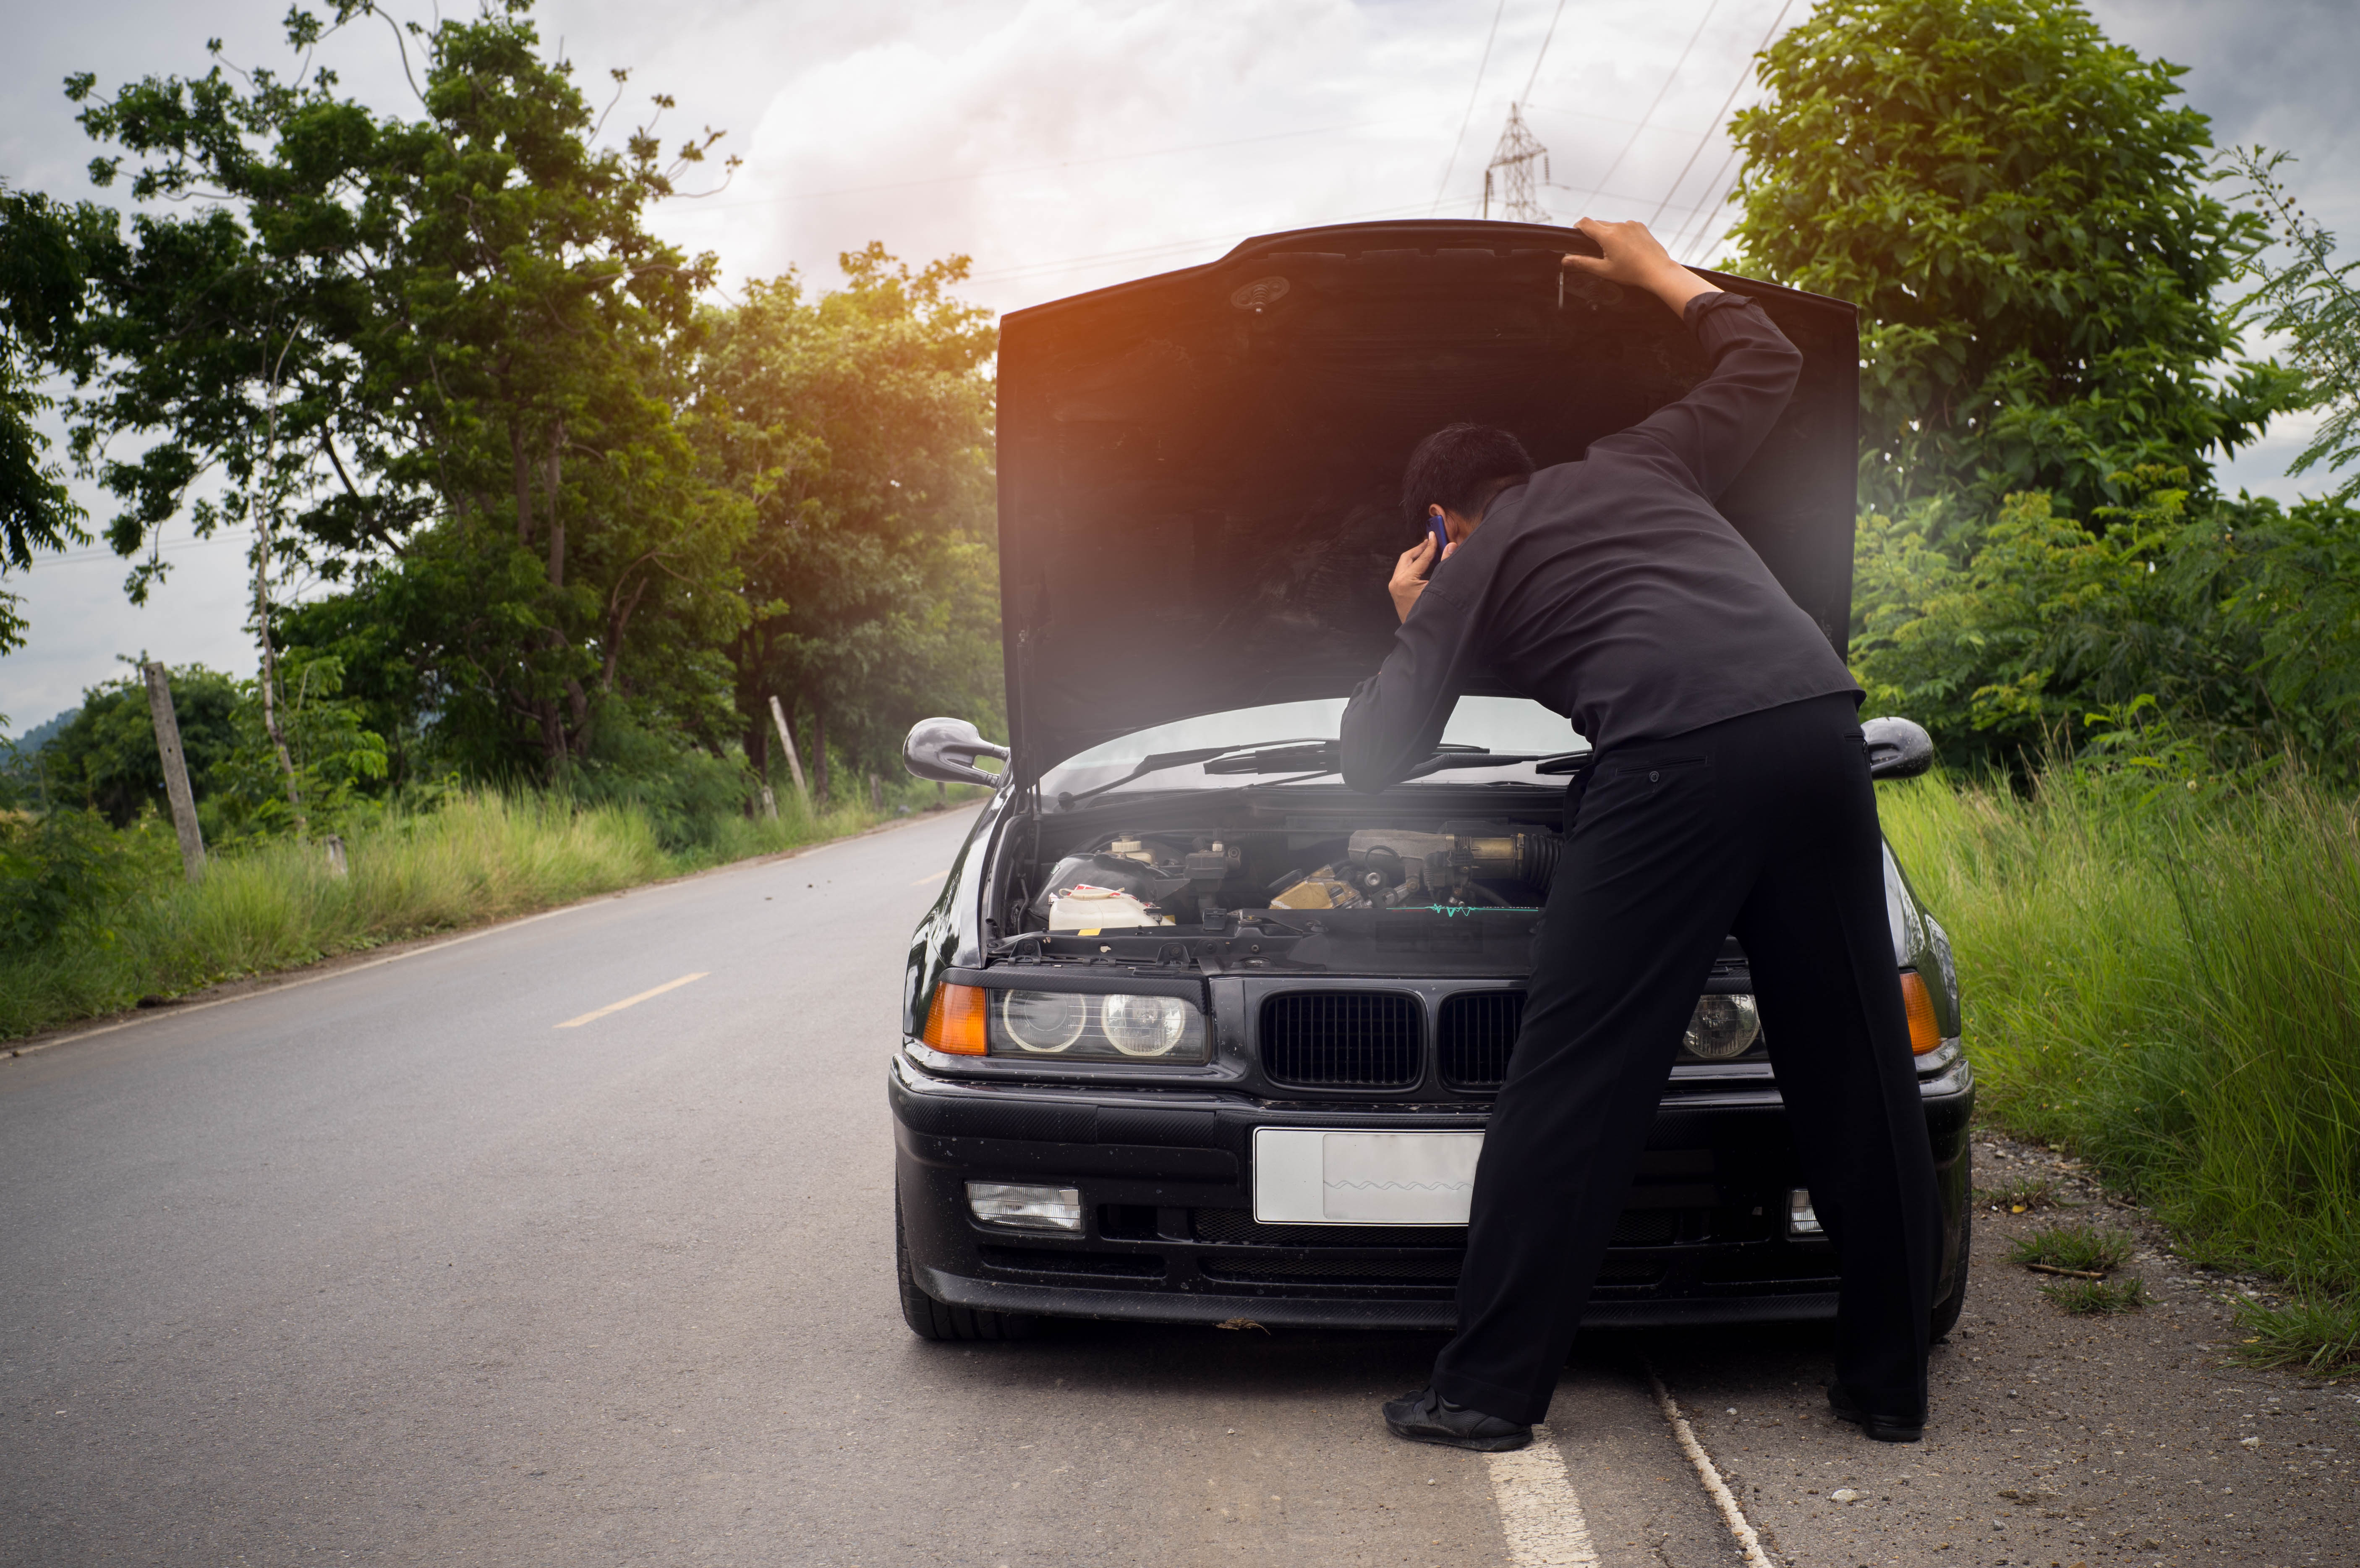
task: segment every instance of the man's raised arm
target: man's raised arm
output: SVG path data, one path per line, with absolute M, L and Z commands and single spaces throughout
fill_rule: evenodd
M 1755 304 L 1722 290 L 1674 261 L 1641 223 L 1605 223 L 1585 218 L 1576 226 L 1601 245 L 1602 257 L 1565 256 L 1566 267 L 1653 293 L 1688 323 L 1715 364 L 1712 372 L 1689 393 L 1630 429 L 1600 441 L 1593 450 L 1630 449 L 1635 442 L 1669 456 L 1685 471 L 1698 494 L 1715 501 L 1752 457 L 1788 404 L 1802 365 L 1802 355 Z

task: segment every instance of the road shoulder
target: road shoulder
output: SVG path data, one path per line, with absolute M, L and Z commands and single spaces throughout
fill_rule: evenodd
M 1779 1560 L 1790 1563 L 2006 1564 L 2054 1568 L 2105 1563 L 2297 1565 L 2349 1562 L 2360 1439 L 2360 1400 L 2350 1386 L 2236 1366 L 2232 1297 L 2259 1285 L 2201 1269 L 2176 1256 L 2152 1215 L 2114 1197 L 2056 1152 L 1984 1133 L 1977 1138 L 1978 1181 L 1988 1191 L 2018 1177 L 2051 1182 L 2059 1206 L 1979 1205 L 1967 1312 L 1931 1367 L 1933 1420 L 1923 1445 L 1875 1445 L 1828 1414 L 1822 1388 L 1825 1334 L 1688 1356 L 1673 1386 Z M 2042 1295 L 2043 1279 L 2009 1260 L 2017 1238 L 2059 1223 L 2098 1225 L 2129 1233 L 2136 1249 L 2122 1273 L 2138 1278 L 2154 1301 L 2142 1311 L 2110 1316 L 2070 1316 Z

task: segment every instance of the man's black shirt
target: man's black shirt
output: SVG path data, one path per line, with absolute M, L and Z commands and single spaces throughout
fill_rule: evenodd
M 1379 672 L 1357 690 L 1341 722 L 1341 772 L 1352 788 L 1373 792 L 1400 780 L 1434 750 L 1465 683 L 1483 670 L 1567 717 L 1601 754 L 1625 741 L 1669 737 L 1728 718 L 1825 694 L 1861 691 L 1828 640 L 1712 504 L 1753 455 L 1788 402 L 1802 357 L 1759 308 L 1730 292 L 1692 299 L 1683 315 L 1715 364 L 1691 393 L 1628 430 L 1593 443 L 1584 459 L 1544 469 L 1492 500 L 1480 525 L 1431 575 Z

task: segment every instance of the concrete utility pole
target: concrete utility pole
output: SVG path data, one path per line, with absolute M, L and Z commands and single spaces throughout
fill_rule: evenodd
M 202 878 L 205 855 L 166 670 L 159 661 L 148 661 L 141 666 L 148 694 L 155 734 L 187 878 L 193 883 Z
M 807 816 L 810 810 L 810 800 L 795 746 L 780 702 L 776 695 L 769 696 L 769 706 L 784 749 L 795 789 Z
M 1519 106 L 1512 103 L 1509 118 L 1486 170 L 1484 180 L 1483 216 L 1490 219 L 1496 196 L 1503 218 L 1539 223 L 1550 223 L 1550 215 L 1537 200 L 1534 165 L 1539 164 L 1541 182 L 1549 180 L 1548 152 L 1523 122 Z

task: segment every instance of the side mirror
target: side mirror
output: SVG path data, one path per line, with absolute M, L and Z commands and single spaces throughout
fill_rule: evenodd
M 1917 777 L 1930 770 L 1936 757 L 1930 735 L 1921 725 L 1905 718 L 1888 716 L 1869 720 L 1862 727 L 1873 779 L 1895 779 Z
M 907 735 L 902 757 L 909 772 L 921 779 L 998 786 L 999 777 L 973 766 L 978 756 L 989 756 L 1004 760 L 1010 757 L 1009 749 L 984 740 L 971 722 L 947 717 L 934 717 L 920 720 Z

